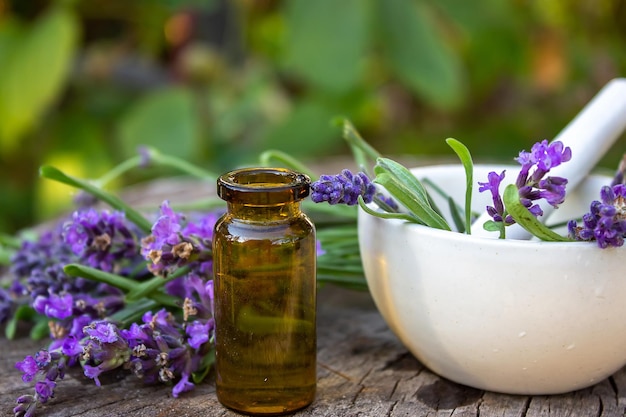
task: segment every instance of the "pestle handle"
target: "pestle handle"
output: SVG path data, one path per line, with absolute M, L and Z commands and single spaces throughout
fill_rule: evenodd
M 571 160 L 551 170 L 547 175 L 568 178 L 567 192 L 571 193 L 596 165 L 617 139 L 626 129 L 626 78 L 617 78 L 606 84 L 596 95 L 580 112 L 554 139 L 560 141 L 571 148 L 572 152 Z M 473 224 L 471 229 L 472 235 L 497 238 L 498 234 L 494 232 L 489 232 L 483 229 L 483 224 L 491 219 L 485 211 Z M 506 228 L 506 237 L 513 239 L 530 239 L 530 234 L 519 225 L 515 224 Z M 544 221 L 554 209 L 544 201 L 538 202 L 545 213 L 539 218 Z M 517 173 L 506 173 L 510 176 Z

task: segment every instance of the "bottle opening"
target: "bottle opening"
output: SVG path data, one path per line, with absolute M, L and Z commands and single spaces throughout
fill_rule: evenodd
M 219 197 L 228 202 L 247 204 L 277 204 L 298 201 L 308 196 L 310 189 L 310 180 L 308 176 L 291 170 L 280 168 L 246 168 L 229 172 L 219 177 L 217 181 L 217 192 Z

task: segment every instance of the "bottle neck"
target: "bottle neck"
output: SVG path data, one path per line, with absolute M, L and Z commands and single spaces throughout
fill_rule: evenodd
M 236 203 L 228 202 L 227 206 L 229 214 L 239 220 L 249 222 L 276 222 L 285 221 L 301 215 L 300 201 L 290 202 L 267 205 L 254 205 L 242 203 Z

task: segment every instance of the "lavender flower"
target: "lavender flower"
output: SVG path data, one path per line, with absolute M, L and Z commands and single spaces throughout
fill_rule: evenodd
M 547 139 L 534 144 L 530 152 L 522 151 L 516 159 L 522 166 L 515 183 L 517 187 L 521 203 L 535 216 L 543 215 L 543 211 L 539 205 L 534 202 L 540 199 L 544 199 L 555 208 L 565 200 L 567 179 L 553 176 L 544 177 L 550 170 L 571 159 L 571 149 L 565 146 L 559 141 L 555 141 L 549 144 Z M 506 225 L 514 224 L 514 220 L 506 213 L 499 190 L 500 185 L 505 176 L 505 170 L 500 174 L 493 172 L 488 173 L 488 182 L 479 182 L 479 192 L 490 191 L 492 195 L 493 206 L 487 206 L 487 212 L 495 222 L 502 222 Z
M 176 398 L 183 392 L 193 389 L 194 385 L 189 379 L 192 374 L 201 368 L 204 356 L 207 354 L 208 342 L 213 336 L 204 337 L 212 334 L 211 328 L 196 321 L 183 333 L 182 328 L 174 319 L 172 315 L 163 310 L 155 314 L 149 313 L 143 316 L 144 325 L 133 324 L 128 330 L 120 330 L 121 335 L 127 340 L 129 346 L 132 350 L 130 365 L 134 373 L 146 383 L 167 382 L 179 379 L 171 391 Z
M 115 369 L 125 364 L 130 360 L 131 352 L 127 341 L 121 336 L 120 331 L 114 324 L 106 321 L 92 322 L 88 327 L 84 330 L 88 337 L 80 357 L 84 363 L 83 365 L 84 374 L 95 381 L 96 385 L 100 386 L 99 376 L 101 373 Z
M 609 186 L 602 187 L 600 194 L 600 201 L 593 201 L 590 206 L 590 212 L 583 216 L 583 225 L 579 227 L 574 219 L 568 223 L 569 237 L 576 240 L 583 241 L 595 241 L 600 248 L 615 247 L 623 246 L 626 233 L 626 185 L 622 184 L 616 184 L 611 187 Z
M 70 292 L 83 290 L 94 286 L 89 281 L 72 279 L 62 271 L 62 266 L 78 259 L 64 243 L 61 234 L 61 229 L 57 227 L 42 233 L 36 241 L 24 241 L 21 247 L 11 259 L 11 266 L 10 271 L 17 281 L 25 278 L 26 284 L 19 286 L 24 295 L 30 295 L 33 299 L 40 295 L 46 296 L 51 293 L 60 293 L 64 291 Z
M 493 206 L 487 206 L 486 210 L 495 222 L 503 222 L 507 225 L 514 223 L 514 221 L 510 215 L 506 215 L 503 202 L 499 192 L 499 188 L 502 181 L 505 177 L 505 170 L 500 175 L 495 172 L 490 172 L 488 175 L 488 182 L 479 182 L 479 192 L 490 191 L 492 195 L 492 199 L 494 204 Z
M 68 293 L 61 295 L 51 293 L 48 297 L 44 296 L 37 296 L 34 301 L 33 304 L 34 309 L 40 314 L 53 318 L 63 319 L 72 315 L 73 301 L 72 295 Z
M 516 159 L 522 166 L 517 178 L 516 183 L 519 193 L 521 202 L 536 216 L 544 214 L 539 205 L 532 203 L 537 200 L 543 198 L 555 208 L 565 200 L 565 187 L 567 183 L 567 179 L 559 177 L 544 177 L 550 170 L 571 159 L 571 148 L 565 147 L 559 140 L 549 144 L 547 140 L 543 140 L 534 144 L 530 152 L 522 151 Z M 531 174 L 530 171 L 534 167 L 536 168 Z
M 328 175 L 322 175 L 319 180 L 314 182 L 311 186 L 312 191 L 311 198 L 315 203 L 326 202 L 332 205 L 339 204 L 355 205 L 358 201 L 358 197 L 362 196 L 364 201 L 367 203 L 371 202 L 376 192 L 376 188 L 367 175 L 362 172 L 355 174 L 345 168 L 341 174 L 332 176 Z
M 96 211 L 95 209 L 90 208 L 85 210 L 74 212 L 72 216 L 72 220 L 64 225 L 63 236 L 66 244 L 70 246 L 73 252 L 87 265 L 109 272 L 122 261 L 137 259 L 138 253 L 138 243 L 137 238 L 139 231 L 133 226 L 125 221 L 125 215 L 121 212 Z
M 29 355 L 22 361 L 16 363 L 15 367 L 23 373 L 22 378 L 24 382 L 31 382 L 38 376 L 43 377 L 35 383 L 35 395 L 29 394 L 20 396 L 16 401 L 17 405 L 13 410 L 16 416 L 32 416 L 38 403 L 44 403 L 54 396 L 54 391 L 56 387 L 56 379 L 64 379 L 66 364 L 66 357 L 57 351 L 42 350 L 33 356 Z
M 73 313 L 79 313 L 86 309 L 96 313 L 103 313 L 95 310 L 100 305 L 100 301 L 91 298 L 88 303 L 75 304 L 80 300 L 86 300 L 89 294 L 96 297 L 106 297 L 104 303 L 107 307 L 119 308 L 122 293 L 114 288 L 85 279 L 67 276 L 62 268 L 68 263 L 79 263 L 83 261 L 80 256 L 73 252 L 64 239 L 63 226 L 70 227 L 68 222 L 64 222 L 41 234 L 36 241 L 24 241 L 21 247 L 11 259 L 12 265 L 10 271 L 14 277 L 12 288 L 16 298 L 23 295 L 29 295 L 36 310 L 41 314 L 52 313 L 51 317 L 57 318 L 66 317 L 65 313 L 69 310 L 68 296 L 72 296 L 75 302 L 72 308 Z M 140 260 L 137 248 L 133 259 Z M 65 307 L 59 310 L 61 300 L 66 302 Z M 123 273 L 123 269 L 117 268 L 119 273 Z M 126 258 L 119 262 L 128 262 Z M 115 297 L 116 301 L 109 297 Z M 78 245 L 75 250 L 79 251 Z
M 164 201 L 161 206 L 161 215 L 152 226 L 152 234 L 142 240 L 141 253 L 146 259 L 150 260 L 149 270 L 156 275 L 166 276 L 172 271 L 184 265 L 188 265 L 201 274 L 210 274 L 212 269 L 211 256 L 211 251 L 213 228 L 219 217 L 218 213 L 207 213 L 195 221 L 189 221 L 181 214 L 174 212 L 169 205 L 169 201 Z

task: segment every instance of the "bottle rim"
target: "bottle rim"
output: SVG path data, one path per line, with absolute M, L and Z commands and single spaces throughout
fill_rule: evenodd
M 253 167 L 234 170 L 221 175 L 217 181 L 217 193 L 220 198 L 228 202 L 232 200 L 250 204 L 274 204 L 292 202 L 301 200 L 308 196 L 310 191 L 310 178 L 306 175 L 289 169 L 281 168 Z

